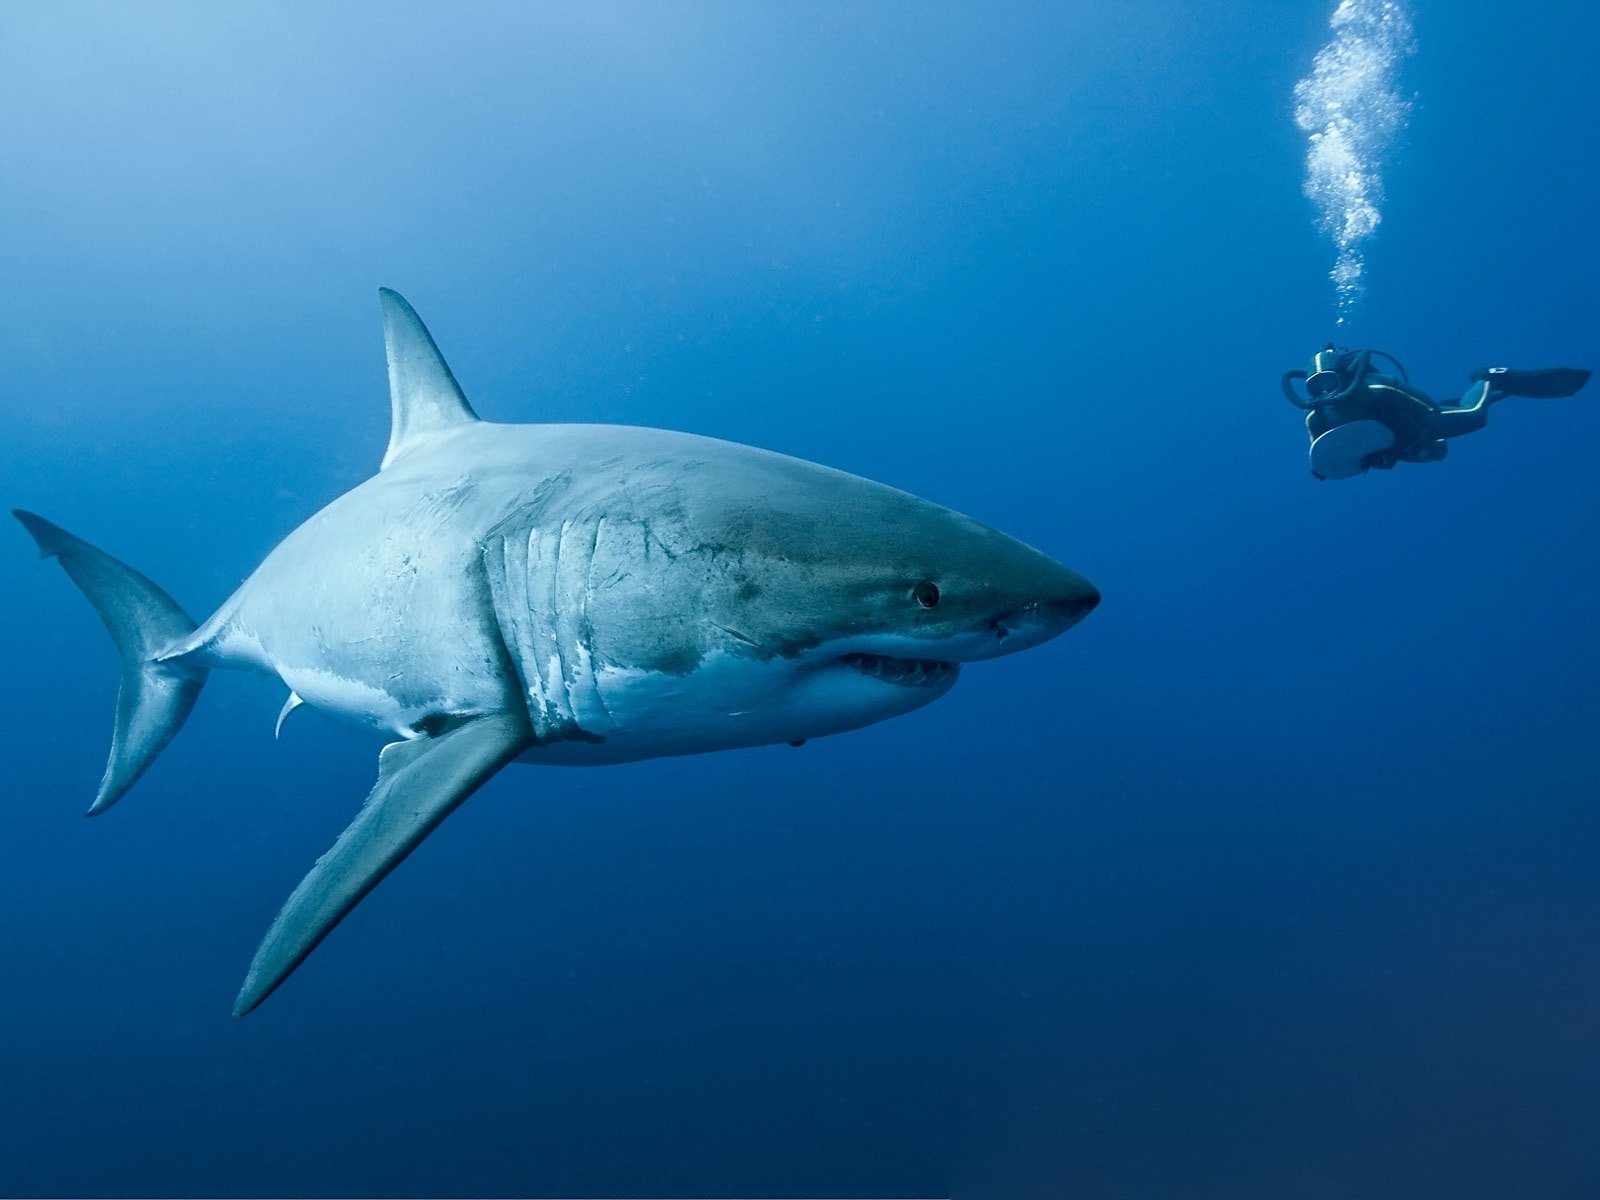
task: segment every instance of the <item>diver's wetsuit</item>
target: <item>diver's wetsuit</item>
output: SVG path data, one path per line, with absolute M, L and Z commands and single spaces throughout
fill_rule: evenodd
M 1590 371 L 1571 368 L 1528 370 L 1483 367 L 1472 372 L 1474 382 L 1456 405 L 1444 407 L 1410 383 L 1401 364 L 1379 350 L 1340 350 L 1330 345 L 1312 359 L 1313 374 L 1297 371 L 1286 373 L 1281 384 L 1290 401 L 1307 410 L 1306 425 L 1312 442 L 1332 429 L 1362 421 L 1377 421 L 1393 434 L 1393 444 L 1362 459 L 1361 468 L 1389 469 L 1399 462 L 1434 462 L 1446 457 L 1446 440 L 1485 428 L 1490 404 L 1511 395 L 1551 397 L 1572 395 L 1588 381 Z M 1371 360 L 1375 353 L 1394 363 L 1398 376 L 1374 370 Z M 1298 379 L 1306 382 L 1308 395 L 1302 398 L 1292 385 Z
M 1336 400 L 1315 404 L 1306 415 L 1306 426 L 1312 440 L 1334 427 L 1359 420 L 1376 420 L 1392 430 L 1395 438 L 1393 447 L 1370 456 L 1366 466 L 1387 469 L 1399 462 L 1434 462 L 1446 457 L 1445 440 L 1480 430 L 1487 425 L 1488 405 L 1507 394 L 1496 391 L 1486 379 L 1473 384 L 1456 407 L 1444 407 L 1405 380 L 1371 369 L 1369 350 L 1354 351 L 1340 369 L 1353 384 L 1347 394 Z

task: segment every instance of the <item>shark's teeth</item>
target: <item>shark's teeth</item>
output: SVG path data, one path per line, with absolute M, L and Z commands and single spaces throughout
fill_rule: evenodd
M 844 655 L 841 661 L 866 675 L 886 682 L 910 686 L 938 686 L 950 682 L 959 672 L 959 665 L 936 660 L 908 659 L 861 653 Z

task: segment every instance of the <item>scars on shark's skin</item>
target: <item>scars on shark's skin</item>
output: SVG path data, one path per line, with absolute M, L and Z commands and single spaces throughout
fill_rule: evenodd
M 277 727 L 302 703 L 375 728 L 392 738 L 361 813 L 289 896 L 256 953 L 234 1010 L 241 1015 L 261 1004 L 354 905 L 477 788 L 508 763 L 598 765 L 767 744 L 798 744 L 910 712 L 948 693 L 965 664 L 1037 646 L 1073 626 L 1100 600 L 1092 584 L 1042 553 L 973 520 L 891 487 L 780 454 L 681 432 L 601 425 L 504 425 L 479 420 L 415 310 L 397 293 L 381 289 L 393 426 L 380 471 L 293 530 L 209 619 L 197 625 L 164 590 L 126 565 L 32 513 L 16 513 L 45 556 L 55 556 L 112 632 L 122 672 L 112 749 L 91 813 L 103 812 L 124 795 L 183 724 L 212 668 L 248 668 L 277 677 L 289 692 Z

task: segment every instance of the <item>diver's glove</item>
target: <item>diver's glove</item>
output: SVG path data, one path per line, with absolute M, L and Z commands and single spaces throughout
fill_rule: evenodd
M 1495 390 L 1510 395 L 1537 398 L 1559 398 L 1573 395 L 1587 383 L 1591 375 L 1590 369 L 1564 367 L 1524 370 L 1501 367 L 1489 367 L 1473 370 L 1469 377 L 1475 381 L 1487 381 Z

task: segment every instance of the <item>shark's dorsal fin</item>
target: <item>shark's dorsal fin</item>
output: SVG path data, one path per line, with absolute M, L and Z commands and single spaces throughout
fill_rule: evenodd
M 478 419 L 429 332 L 410 304 L 399 293 L 380 287 L 392 411 L 391 437 L 381 465 L 385 469 L 415 440 Z

